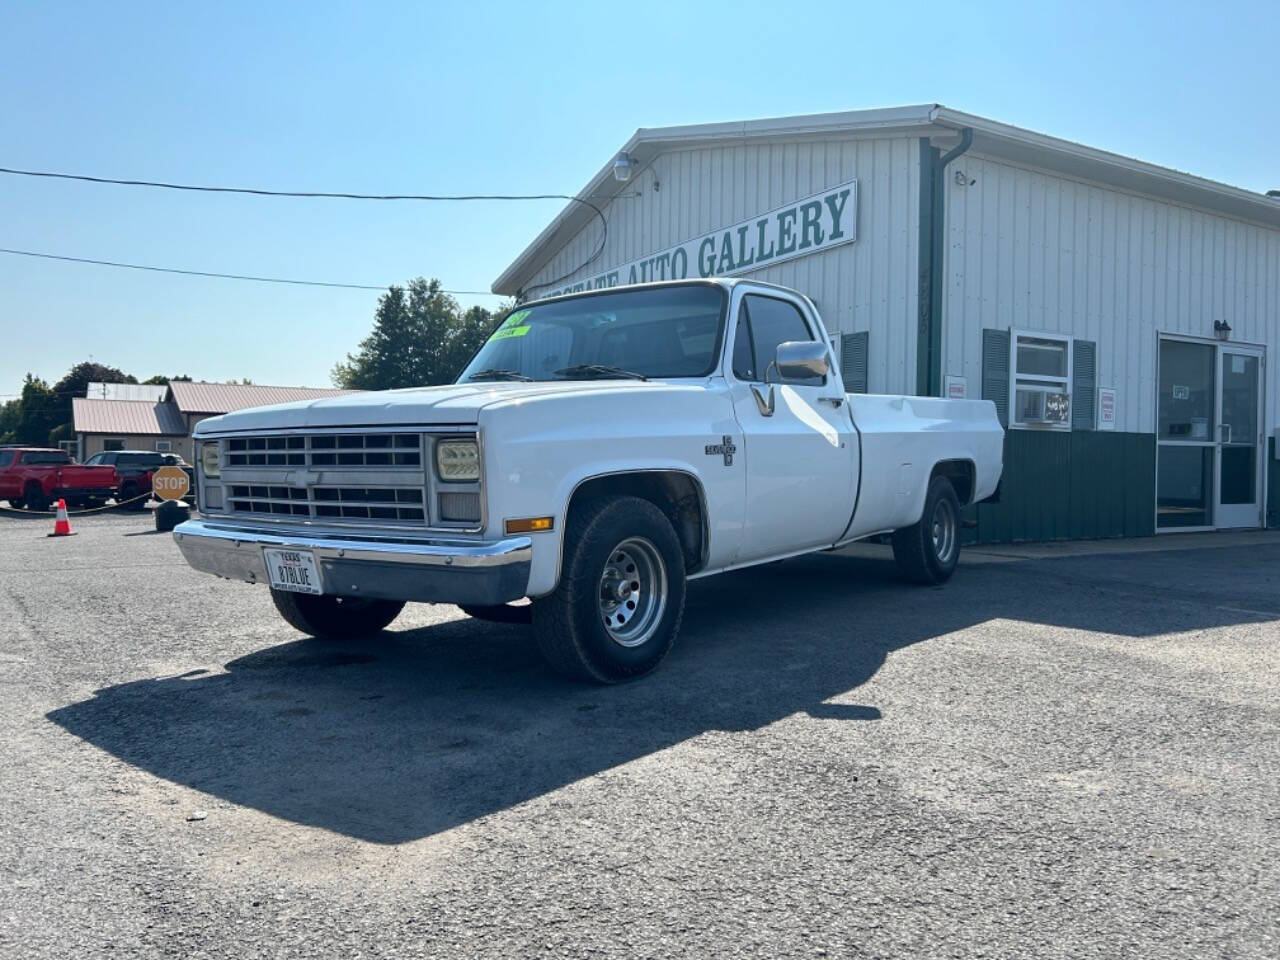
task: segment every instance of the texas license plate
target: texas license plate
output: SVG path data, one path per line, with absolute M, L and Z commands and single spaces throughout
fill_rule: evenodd
M 286 591 L 313 594 L 323 594 L 321 582 L 314 554 L 308 551 L 265 548 L 264 555 L 272 588 Z

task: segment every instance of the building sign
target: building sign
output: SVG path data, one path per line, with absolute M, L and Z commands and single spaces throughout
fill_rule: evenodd
M 549 296 L 628 284 L 701 277 L 730 276 L 776 264 L 854 241 L 856 232 L 857 184 L 854 180 L 799 200 L 785 206 L 695 238 L 539 296 Z
M 1100 388 L 1098 395 L 1098 430 L 1114 430 L 1116 423 L 1116 408 L 1117 390 L 1110 388 Z
M 944 382 L 945 388 L 945 396 L 949 399 L 965 399 L 967 396 L 967 378 L 961 376 L 947 375 Z

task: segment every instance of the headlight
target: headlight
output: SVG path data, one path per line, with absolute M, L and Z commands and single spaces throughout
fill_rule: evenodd
M 215 442 L 201 444 L 200 461 L 203 474 L 208 478 L 220 478 L 220 454 L 219 443 Z
M 479 480 L 479 454 L 478 445 L 475 440 L 449 440 L 438 442 L 436 446 L 436 464 L 440 480 L 447 482 L 471 482 Z

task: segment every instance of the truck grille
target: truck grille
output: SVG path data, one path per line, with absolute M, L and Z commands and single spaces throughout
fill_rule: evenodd
M 484 524 L 484 505 L 480 482 L 444 482 L 434 468 L 436 446 L 441 440 L 477 437 L 472 432 L 376 433 L 314 430 L 309 432 L 221 438 L 222 475 L 217 479 L 202 478 L 209 511 L 282 525 L 312 523 L 322 525 L 407 527 L 474 532 Z
M 421 434 L 356 433 L 242 437 L 226 439 L 226 465 L 230 467 L 313 466 L 358 468 L 421 467 L 423 463 Z
M 426 519 L 423 490 L 414 488 L 387 488 L 315 486 L 306 489 L 278 486 L 235 484 L 230 487 L 229 510 L 234 513 L 299 517 L 311 519 L 325 518 L 402 521 L 424 523 Z

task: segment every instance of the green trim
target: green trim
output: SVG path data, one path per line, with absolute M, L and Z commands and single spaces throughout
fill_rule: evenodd
M 925 138 L 921 138 L 920 250 L 919 308 L 920 314 L 917 348 L 917 394 L 925 396 L 942 396 L 942 328 L 946 221 L 945 212 L 945 171 L 950 162 L 965 153 L 972 145 L 972 129 L 967 127 L 962 130 L 959 144 L 943 155 Z
M 1265 487 L 1266 493 L 1265 516 L 1267 528 L 1280 528 L 1280 469 L 1276 464 L 1276 441 L 1274 437 L 1269 437 L 1267 444 L 1267 461 L 1265 465 Z
M 934 225 L 934 171 L 940 152 L 931 146 L 928 138 L 920 138 L 919 185 L 918 286 L 918 315 L 916 357 L 916 395 L 931 395 L 930 384 L 931 371 L 933 367 L 932 348 Z

